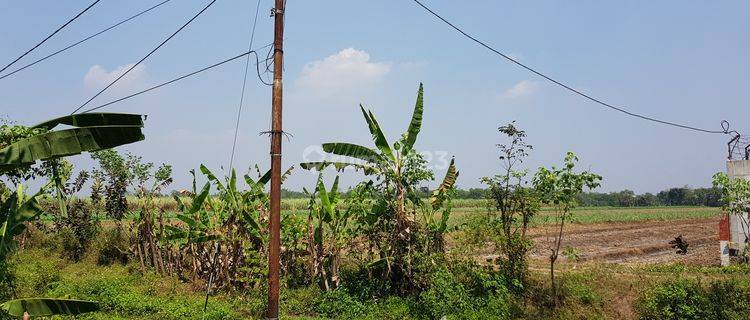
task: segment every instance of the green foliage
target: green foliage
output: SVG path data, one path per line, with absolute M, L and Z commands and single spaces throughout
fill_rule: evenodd
M 723 209 L 730 214 L 743 214 L 750 211 L 750 180 L 740 178 L 738 179 L 731 179 L 726 173 L 720 172 L 713 175 L 713 182 L 714 186 L 721 189 L 721 199 L 724 204 Z
M 340 283 L 339 269 L 341 262 L 341 251 L 354 236 L 353 229 L 349 226 L 353 213 L 359 213 L 356 206 L 340 206 L 341 195 L 338 189 L 339 179 L 337 175 L 329 191 L 324 185 L 322 172 L 318 177 L 314 193 L 309 194 L 310 202 L 307 222 L 308 226 L 308 251 L 311 257 L 311 267 L 310 274 L 316 278 L 321 288 L 327 291 L 337 288 Z
M 106 180 L 107 184 L 104 191 L 105 206 L 107 215 L 112 218 L 118 221 L 122 219 L 126 214 L 128 209 L 128 204 L 125 196 L 132 177 L 131 173 L 126 166 L 125 160 L 116 150 L 104 150 L 92 153 L 91 158 L 98 162 L 100 170 L 94 170 L 94 175 L 100 177 L 101 181 Z M 100 194 L 96 193 L 97 197 Z
M 450 212 L 449 198 L 458 173 L 454 165 L 451 165 L 441 185 L 434 194 L 429 204 L 425 206 L 417 189 L 422 182 L 434 179 L 434 175 L 426 166 L 427 162 L 414 146 L 421 128 L 424 110 L 423 101 L 423 88 L 420 84 L 410 124 L 405 133 L 391 146 L 373 113 L 359 106 L 372 138 L 374 148 L 344 142 L 324 143 L 322 147 L 324 151 L 333 155 L 346 157 L 344 162 L 329 162 L 301 163 L 302 168 L 320 170 L 333 165 L 338 171 L 350 167 L 363 171 L 367 175 L 375 175 L 378 182 L 368 184 L 372 197 L 372 208 L 357 219 L 360 224 L 357 229 L 368 241 L 367 261 L 366 265 L 373 270 L 385 272 L 377 276 L 389 278 L 394 284 L 392 288 L 403 293 L 415 291 L 414 275 L 411 268 L 415 262 L 410 256 L 418 252 L 443 250 L 442 238 Z M 434 220 L 433 214 L 442 208 L 446 202 L 448 204 L 439 221 Z M 418 210 L 422 210 L 422 218 L 427 224 L 427 228 L 414 220 Z
M 0 119 L 0 150 L 5 148 L 16 142 L 45 133 L 47 130 L 43 128 L 32 128 L 15 124 L 5 119 Z M 34 179 L 35 177 L 48 175 L 51 168 L 48 166 L 28 164 L 14 168 L 6 170 L 2 173 L 14 184 L 20 184 L 22 181 Z M 3 186 L 2 182 L 0 182 L 0 186 Z
M 16 299 L 0 304 L 0 309 L 13 316 L 20 317 L 26 314 L 33 316 L 70 315 L 76 315 L 84 313 L 93 312 L 99 310 L 98 303 L 90 301 L 66 299 L 42 298 L 26 298 L 24 299 Z
M 582 304 L 590 308 L 595 307 L 599 307 L 602 303 L 602 298 L 595 292 L 591 286 L 591 284 L 595 282 L 588 274 L 582 273 L 567 273 L 561 277 L 561 295 L 565 301 L 574 301 Z
M 107 274 L 96 276 L 88 274 L 86 277 L 74 282 L 70 281 L 60 282 L 50 291 L 50 295 L 64 295 L 75 293 L 75 295 L 99 301 L 101 309 L 111 315 L 118 315 L 137 318 L 144 317 L 155 319 L 203 319 L 203 300 L 199 295 L 188 297 L 182 296 L 178 299 L 171 299 L 165 296 L 140 291 L 134 284 L 140 281 L 148 281 L 148 279 L 139 280 L 134 276 L 123 276 L 115 274 Z M 225 305 L 210 303 L 204 319 L 217 319 L 242 318 Z
M 534 147 L 526 142 L 526 132 L 520 129 L 512 122 L 497 129 L 509 139 L 509 144 L 499 144 L 500 158 L 504 171 L 493 177 L 483 177 L 481 181 L 488 186 L 487 196 L 489 201 L 488 205 L 489 213 L 482 223 L 481 232 L 473 234 L 475 243 L 490 240 L 495 244 L 495 249 L 498 256 L 493 262 L 497 265 L 507 282 L 507 286 L 518 292 L 523 291 L 526 283 L 527 271 L 527 255 L 532 245 L 531 240 L 527 238 L 526 233 L 534 216 L 540 209 L 539 197 L 537 192 L 527 186 L 526 178 L 528 171 L 519 167 Z
M 15 283 L 16 291 L 16 296 L 25 297 L 30 297 L 44 295 L 50 286 L 61 279 L 60 269 L 65 265 L 65 261 L 60 258 L 59 254 L 55 254 L 45 249 L 35 249 L 33 250 L 26 250 L 22 255 L 18 254 L 14 255 L 11 261 L 12 269 L 16 279 Z
M 126 264 L 128 263 L 130 257 L 129 253 L 130 247 L 130 234 L 121 228 L 104 228 L 92 242 L 90 248 L 89 255 L 98 265 L 110 265 L 115 263 Z
M 29 135 L 22 139 L 14 141 L 0 150 L 0 172 L 11 172 L 34 164 L 38 159 L 42 161 L 110 148 L 139 141 L 144 139 L 142 132 L 143 122 L 140 115 L 103 113 L 89 113 L 77 115 L 71 115 L 47 121 L 31 128 L 34 129 L 42 129 L 44 132 L 25 132 Z M 65 124 L 74 128 L 54 131 L 49 131 L 61 124 Z
M 80 199 L 73 199 L 68 209 L 68 217 L 62 223 L 62 230 L 69 230 L 72 237 L 71 241 L 65 243 L 70 245 L 65 248 L 64 254 L 69 258 L 75 261 L 79 261 L 83 258 L 93 239 L 98 235 L 100 228 L 99 222 L 94 216 L 87 203 Z
M 0 260 L 4 260 L 9 253 L 16 248 L 17 244 L 14 237 L 21 234 L 26 228 L 26 223 L 38 217 L 42 212 L 37 200 L 38 193 L 31 196 L 26 196 L 24 186 L 19 184 L 14 192 L 9 195 L 7 199 L 2 199 L 2 203 L 0 203 L 0 221 L 2 224 L 0 227 Z
M 13 267 L 9 261 L 4 260 L 0 260 L 0 301 L 6 301 L 10 299 L 14 296 L 15 290 L 16 281 L 16 277 L 13 271 Z
M 550 170 L 542 166 L 534 176 L 533 181 L 534 188 L 543 202 L 553 206 L 556 212 L 555 221 L 557 230 L 552 241 L 549 245 L 550 255 L 549 257 L 551 285 L 555 303 L 556 305 L 559 300 L 559 296 L 558 287 L 555 278 L 555 264 L 559 256 L 564 234 L 564 225 L 573 218 L 573 214 L 571 210 L 576 206 L 578 196 L 586 189 L 592 189 L 598 187 L 602 177 L 596 174 L 587 171 L 577 172 L 574 171 L 578 158 L 574 153 L 568 152 L 565 157 L 564 166 L 559 169 L 553 166 Z
M 344 289 L 340 289 L 324 292 L 323 291 L 311 310 L 322 316 L 329 318 L 339 318 L 348 319 L 361 318 L 365 313 L 366 306 L 361 302 L 353 298 Z
M 683 279 L 679 279 L 656 285 L 645 292 L 636 305 L 638 311 L 642 319 L 747 319 L 750 315 L 750 283 L 733 280 L 721 280 L 712 282 L 707 286 L 703 286 L 699 281 Z
M 684 279 L 672 281 L 657 286 L 646 292 L 638 306 L 639 313 L 642 319 L 707 319 L 706 307 L 709 303 L 699 283 Z

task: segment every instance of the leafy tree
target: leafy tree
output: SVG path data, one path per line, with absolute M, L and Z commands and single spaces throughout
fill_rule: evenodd
M 748 218 L 748 212 L 750 212 L 750 180 L 742 178 L 730 178 L 726 173 L 720 172 L 713 175 L 713 185 L 721 190 L 723 206 L 724 211 L 737 217 L 740 223 L 741 229 L 744 235 L 745 255 L 745 260 L 750 260 L 750 221 Z
M 497 213 L 486 222 L 499 254 L 495 262 L 505 277 L 508 286 L 519 290 L 523 288 L 526 282 L 527 266 L 527 254 L 532 245 L 526 234 L 531 219 L 539 210 L 539 202 L 536 192 L 527 185 L 526 177 L 529 170 L 519 168 L 534 146 L 526 143 L 526 131 L 519 129 L 513 122 L 498 128 L 499 132 L 506 136 L 509 140 L 509 144 L 497 144 L 500 154 L 499 158 L 502 165 L 502 173 L 491 177 L 485 177 L 481 179 L 488 187 L 488 196 L 491 201 L 490 212 Z
M 549 168 L 540 167 L 533 179 L 533 183 L 534 187 L 540 195 L 543 202 L 554 207 L 556 216 L 554 228 L 557 230 L 553 237 L 553 241 L 549 246 L 550 254 L 549 258 L 551 287 L 556 304 L 558 300 L 558 289 L 555 277 L 555 264 L 559 256 L 564 235 L 564 225 L 573 218 L 571 210 L 576 206 L 576 198 L 582 193 L 585 188 L 590 189 L 598 187 L 602 178 L 603 177 L 587 171 L 577 172 L 574 171 L 578 158 L 574 153 L 568 152 L 565 157 L 564 166 L 560 168 L 553 167 Z

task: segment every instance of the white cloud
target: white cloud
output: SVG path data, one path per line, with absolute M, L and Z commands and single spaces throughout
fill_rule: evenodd
M 303 69 L 300 76 L 296 80 L 296 84 L 306 89 L 312 89 L 324 94 L 329 94 L 344 90 L 366 86 L 376 83 L 389 73 L 393 65 L 388 62 L 374 62 L 370 60 L 370 56 L 367 52 L 351 48 L 347 48 L 322 60 L 317 60 L 306 64 Z
M 99 65 L 95 65 L 90 68 L 83 79 L 85 87 L 91 89 L 98 89 L 102 88 L 110 83 L 135 64 L 126 64 L 118 67 L 111 71 L 108 71 L 103 67 Z M 146 74 L 144 65 L 138 65 L 125 76 L 121 79 L 118 82 L 115 86 L 121 88 L 127 88 L 137 83 L 144 78 Z
M 539 84 L 536 82 L 528 80 L 523 80 L 512 87 L 504 91 L 500 96 L 505 99 L 516 99 L 532 95 L 537 92 L 539 88 Z

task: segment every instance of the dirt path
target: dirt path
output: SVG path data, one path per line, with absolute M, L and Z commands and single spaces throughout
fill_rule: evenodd
M 718 265 L 718 218 L 678 220 L 666 221 L 646 221 L 617 223 L 573 224 L 566 227 L 566 234 L 563 248 L 568 247 L 575 248 L 579 253 L 580 259 L 584 261 L 592 261 L 618 263 L 662 263 L 679 262 L 694 265 Z M 531 235 L 535 245 L 535 249 L 531 256 L 535 259 L 545 259 L 549 251 L 548 246 L 548 238 L 552 230 L 548 227 L 531 229 Z M 687 255 L 678 255 L 668 242 L 680 234 L 690 244 Z

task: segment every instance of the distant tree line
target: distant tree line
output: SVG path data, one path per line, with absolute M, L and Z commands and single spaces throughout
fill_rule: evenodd
M 630 190 L 625 190 L 617 192 L 602 193 L 598 192 L 588 192 L 580 194 L 577 200 L 581 206 L 605 206 L 622 207 L 645 206 L 699 206 L 718 207 L 722 205 L 721 200 L 721 191 L 717 188 L 702 188 L 676 187 L 661 191 L 656 194 L 650 193 L 637 194 Z M 468 189 L 457 189 L 456 198 L 463 199 L 484 199 L 487 190 L 482 188 L 470 188 Z
M 717 188 L 699 188 L 677 187 L 661 191 L 655 195 L 651 193 L 637 194 L 630 190 L 625 190 L 617 192 L 603 193 L 584 193 L 579 196 L 578 201 L 585 206 L 612 206 L 621 207 L 644 206 L 700 206 L 717 207 L 721 206 L 721 191 Z
M 579 205 L 584 206 L 601 206 L 624 207 L 649 206 L 699 206 L 718 207 L 722 205 L 720 200 L 721 196 L 720 188 L 703 188 L 675 187 L 656 193 L 658 194 L 649 193 L 637 194 L 633 191 L 629 190 L 624 190 L 617 192 L 602 193 L 598 192 L 586 192 L 578 196 Z M 476 188 L 462 189 L 458 188 L 456 191 L 455 199 L 486 199 L 487 189 L 481 188 Z M 307 196 L 302 192 L 282 189 L 282 197 L 287 198 L 306 198 Z M 416 191 L 419 196 L 424 198 L 429 197 L 431 191 L 426 188 L 422 188 Z

